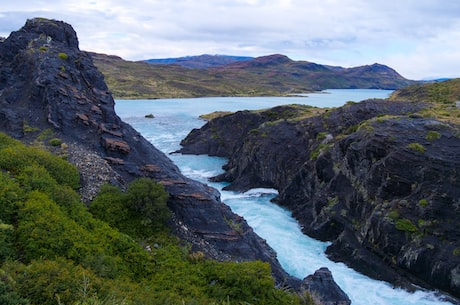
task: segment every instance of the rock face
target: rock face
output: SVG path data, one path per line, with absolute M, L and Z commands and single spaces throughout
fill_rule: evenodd
M 301 286 L 304 290 L 313 292 L 313 297 L 318 300 L 321 304 L 326 305 L 350 305 L 351 301 L 347 298 L 343 298 L 344 293 L 338 285 L 335 282 L 330 271 L 326 268 L 321 268 L 314 273 L 314 274 L 307 277 L 303 280 Z
M 262 112 L 240 112 L 210 121 L 199 131 L 193 131 L 183 142 L 183 152 L 216 154 L 229 158 L 225 173 L 213 179 L 232 182 L 227 188 L 242 190 L 264 186 L 278 188 L 279 194 L 275 201 L 289 208 L 302 225 L 304 233 L 318 239 L 332 241 L 327 253 L 333 260 L 342 261 L 364 274 L 413 290 L 415 285 L 439 289 L 460 298 L 460 228 L 458 220 L 460 216 L 460 127 L 454 124 L 412 114 L 429 105 L 422 103 L 382 100 L 368 100 L 360 103 L 348 104 L 320 115 L 298 120 L 280 120 L 269 122 L 267 115 L 272 109 Z M 244 127 L 247 121 L 251 121 L 249 128 Z
M 151 177 L 164 185 L 169 195 L 168 205 L 174 214 L 172 225 L 177 235 L 192 244 L 195 251 L 201 251 L 211 258 L 236 261 L 261 260 L 271 264 L 277 284 L 298 288 L 300 281 L 287 275 L 276 260 L 276 254 L 247 224 L 244 219 L 232 213 L 230 209 L 220 201 L 218 192 L 206 185 L 190 180 L 183 176 L 175 165 L 136 131 L 117 116 L 114 110 L 114 101 L 105 83 L 102 75 L 94 66 L 90 55 L 79 50 L 77 36 L 71 26 L 63 22 L 44 19 L 33 19 L 27 21 L 24 27 L 13 33 L 0 45 L 0 130 L 25 142 L 32 142 L 47 134 L 60 139 L 65 145 L 58 152 L 68 154 L 68 159 L 78 167 L 82 174 L 82 197 L 88 202 L 96 194 L 99 186 L 107 181 L 125 188 L 128 182 L 138 177 Z M 234 228 L 232 224 L 238 224 L 238 232 Z

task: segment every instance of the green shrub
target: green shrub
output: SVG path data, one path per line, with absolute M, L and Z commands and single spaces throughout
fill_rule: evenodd
M 170 214 L 169 208 L 167 206 L 168 193 L 165 191 L 163 186 L 151 179 L 145 178 L 139 178 L 130 183 L 127 190 L 127 203 L 128 207 L 136 212 L 141 221 L 144 226 L 151 226 L 153 227 L 158 226 L 162 227 L 169 218 Z
M 395 221 L 395 228 L 401 231 L 411 232 L 415 232 L 418 230 L 416 226 L 408 219 L 399 219 Z
M 453 255 L 456 256 L 460 256 L 460 248 L 455 248 L 453 251 Z
M 25 305 L 30 304 L 28 300 L 21 297 L 17 290 L 17 286 L 15 282 L 4 270 L 0 269 L 0 304 L 5 305 Z
M 48 143 L 52 146 L 60 146 L 62 144 L 62 140 L 58 138 L 53 138 L 49 140 Z
M 63 60 L 67 60 L 68 59 L 68 55 L 65 53 L 58 53 L 58 57 Z
M 19 172 L 25 167 L 37 164 L 45 168 L 58 184 L 62 185 L 66 185 L 74 189 L 79 188 L 80 184 L 79 185 L 80 177 L 78 171 L 75 166 L 74 166 L 62 159 L 57 157 L 46 151 L 39 148 L 32 147 L 28 147 L 18 142 L 13 145 L 0 149 L 0 168 L 11 172 L 14 174 Z
M 72 167 L 61 165 L 62 159 L 32 147 L 26 147 L 15 140 L 0 134 L 0 304 L 68 304 L 79 305 L 98 304 L 102 305 L 181 304 L 301 304 L 301 299 L 297 295 L 275 288 L 269 264 L 259 262 L 238 263 L 234 262 L 221 263 L 206 259 L 202 253 L 190 254 L 190 248 L 169 234 L 163 223 L 169 216 L 166 205 L 167 195 L 162 186 L 151 180 L 142 178 L 131 183 L 125 193 L 110 185 L 103 186 L 90 210 L 101 219 L 96 219 L 79 200 L 79 195 L 68 184 L 62 184 L 62 175 L 72 173 Z M 118 226 L 122 230 L 135 232 L 132 236 L 117 231 Z
M 90 206 L 90 211 L 98 218 L 106 222 L 127 234 L 135 237 L 144 238 L 154 234 L 155 231 L 163 228 L 170 216 L 170 212 L 167 206 L 167 201 L 168 195 L 161 184 L 147 178 L 141 178 L 135 180 L 129 184 L 127 191 L 124 193 L 116 187 L 109 185 L 104 185 L 101 189 L 99 194 L 93 201 Z
M 418 152 L 423 153 L 426 151 L 426 148 L 422 145 L 418 143 L 414 142 L 415 143 L 411 143 L 407 145 L 407 147 L 413 150 Z
M 29 133 L 39 131 L 39 129 L 35 127 L 30 126 L 30 125 L 26 123 L 28 122 L 23 122 L 23 132 L 25 133 Z
M 434 141 L 440 138 L 441 136 L 441 134 L 439 132 L 435 131 L 429 131 L 426 136 L 426 139 L 429 141 Z
M 14 234 L 14 229 L 13 225 L 9 224 L 2 223 L 0 219 L 0 262 L 5 260 L 7 259 L 11 259 L 15 257 Z
M 391 210 L 388 215 L 389 218 L 393 220 L 397 220 L 398 219 L 400 215 L 398 210 Z
M 428 204 L 429 203 L 427 199 L 424 198 L 419 200 L 419 205 L 423 207 L 426 207 Z

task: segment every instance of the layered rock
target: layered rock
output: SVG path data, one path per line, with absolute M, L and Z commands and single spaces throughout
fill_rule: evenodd
M 91 56 L 79 50 L 77 36 L 71 26 L 63 22 L 38 18 L 28 20 L 24 27 L 13 33 L 0 45 L 0 130 L 25 142 L 37 141 L 47 134 L 60 139 L 64 144 L 56 149 L 58 153 L 64 154 L 80 169 L 82 176 L 82 198 L 89 202 L 101 184 L 108 182 L 124 187 L 132 180 L 138 177 L 150 177 L 163 184 L 169 194 L 168 205 L 173 212 L 173 229 L 179 237 L 191 243 L 195 251 L 201 251 L 211 258 L 237 261 L 260 260 L 270 263 L 278 285 L 286 285 L 298 288 L 300 282 L 286 274 L 277 261 L 276 254 L 247 224 L 244 219 L 232 213 L 230 209 L 220 201 L 218 192 L 206 185 L 187 179 L 170 160 L 130 126 L 122 121 L 114 111 L 114 101 L 105 83 L 102 75 L 93 64 Z
M 267 119 L 257 120 L 258 128 L 251 125 L 249 133 L 233 135 L 226 131 L 247 120 L 238 121 L 238 117 L 245 118 L 248 114 L 240 112 L 211 121 L 202 128 L 202 132 L 195 131 L 182 142 L 186 153 L 218 153 L 229 158 L 225 173 L 213 179 L 231 182 L 228 188 L 242 190 L 264 186 L 275 187 L 280 191 L 276 202 L 289 208 L 302 225 L 304 233 L 316 238 L 333 242 L 327 252 L 332 259 L 344 262 L 363 273 L 413 290 L 415 285 L 443 290 L 459 297 L 460 243 L 460 229 L 458 222 L 460 215 L 460 148 L 459 125 L 413 115 L 429 104 L 386 100 L 368 100 L 328 111 L 321 115 L 298 120 L 280 120 L 269 123 Z M 227 147 L 212 140 L 224 135 Z M 209 129 L 215 133 L 213 139 L 209 139 Z M 251 114 L 260 117 L 262 112 Z
M 328 268 L 323 267 L 316 271 L 314 274 L 307 277 L 302 281 L 301 287 L 308 291 L 313 291 L 313 298 L 317 301 L 324 305 L 350 305 L 351 301 L 347 298 L 342 297 L 344 293 L 340 287 L 336 284 L 331 273 Z

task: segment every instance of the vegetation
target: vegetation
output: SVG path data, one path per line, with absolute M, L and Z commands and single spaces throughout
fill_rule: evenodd
M 418 230 L 416 225 L 413 224 L 409 219 L 401 218 L 402 219 L 397 219 L 395 222 L 395 226 L 397 230 L 408 232 L 415 232 Z
M 434 141 L 440 138 L 441 136 L 442 135 L 438 132 L 436 131 L 432 131 L 432 130 L 427 133 L 426 138 L 429 141 Z
M 206 259 L 202 253 L 192 253 L 188 247 L 169 234 L 165 222 L 170 215 L 166 205 L 167 195 L 162 186 L 149 179 L 140 179 L 133 181 L 125 192 L 109 185 L 104 186 L 100 194 L 88 208 L 81 203 L 76 190 L 79 186 L 79 172 L 64 160 L 40 149 L 26 146 L 0 133 L 0 304 L 71 304 L 75 305 L 92 304 L 243 304 L 308 304 L 305 298 L 275 288 L 269 265 L 261 262 L 234 263 L 230 262 L 222 263 Z
M 408 148 L 418 152 L 423 153 L 427 150 L 426 149 L 423 145 L 419 143 L 414 142 L 407 145 Z
M 58 57 L 63 60 L 67 60 L 68 59 L 68 55 L 65 53 L 58 53 Z
M 427 199 L 425 198 L 423 198 L 419 200 L 419 205 L 423 207 L 426 207 L 429 203 Z
M 189 68 L 174 64 L 153 65 L 146 62 L 134 62 L 126 61 L 118 57 L 92 53 L 94 63 L 104 75 L 108 86 L 115 97 L 119 99 L 200 97 L 205 96 L 282 96 L 331 88 L 400 88 L 413 82 L 403 78 L 387 67 L 376 65 L 345 69 L 341 68 L 333 69 L 329 67 L 303 61 L 293 61 L 282 55 L 267 56 L 231 65 L 216 66 L 208 69 L 202 68 Z
M 457 104 L 460 99 L 460 78 L 439 82 L 412 85 L 394 92 L 390 98 L 393 100 L 408 100 L 416 102 L 424 102 L 429 104 L 429 107 L 421 111 L 419 114 L 425 117 L 432 117 L 444 121 L 456 123 L 460 123 L 460 108 Z

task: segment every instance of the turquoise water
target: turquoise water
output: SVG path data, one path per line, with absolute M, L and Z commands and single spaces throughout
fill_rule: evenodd
M 287 272 L 299 278 L 303 278 L 323 266 L 327 267 L 331 270 L 335 280 L 351 299 L 353 304 L 362 305 L 378 304 L 386 305 L 391 304 L 398 305 L 415 304 L 419 305 L 452 304 L 440 300 L 434 292 L 420 291 L 412 293 L 393 288 L 387 283 L 371 279 L 354 271 L 343 264 L 330 261 L 324 253 L 328 243 L 316 241 L 301 233 L 301 229 L 289 211 L 271 203 L 270 199 L 276 195 L 276 190 L 268 189 L 254 189 L 244 193 L 222 191 L 224 183 L 209 183 L 207 179 L 222 172 L 221 166 L 227 161 L 223 158 L 191 155 L 170 154 L 180 148 L 180 142 L 192 129 L 200 127 L 206 122 L 198 118 L 199 115 L 216 111 L 229 111 L 261 109 L 284 104 L 305 104 L 320 107 L 338 107 L 349 101 L 359 101 L 369 98 L 385 98 L 392 92 L 387 90 L 329 90 L 325 92 L 301 97 L 261 97 L 173 99 L 143 100 L 126 101 L 116 100 L 116 112 L 123 120 L 131 125 L 159 149 L 170 156 L 185 175 L 213 186 L 221 192 L 221 198 L 236 213 L 244 217 L 250 226 L 276 250 L 280 263 Z M 154 114 L 154 119 L 144 118 L 148 114 Z

